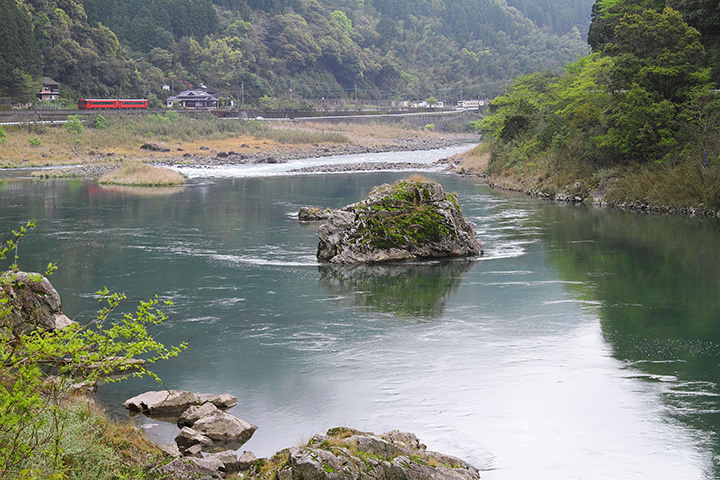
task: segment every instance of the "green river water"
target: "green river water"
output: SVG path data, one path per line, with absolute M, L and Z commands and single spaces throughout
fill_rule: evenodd
M 60 267 L 51 280 L 63 296 L 65 313 L 83 322 L 97 309 L 93 293 L 104 286 L 137 301 L 155 294 L 174 302 L 168 323 L 157 333 L 164 343 L 189 342 L 188 351 L 156 367 L 168 388 L 237 395 L 240 404 L 231 413 L 261 427 L 243 448 L 264 457 L 339 424 L 376 432 L 395 429 L 413 432 L 432 449 L 459 456 L 477 465 L 485 479 L 685 479 L 720 478 L 720 225 L 718 221 L 602 210 L 540 201 L 490 190 L 474 178 L 426 172 L 458 195 L 465 215 L 476 224 L 487 253 L 481 260 L 337 268 L 315 262 L 317 224 L 300 223 L 294 215 L 304 204 L 339 207 L 362 199 L 373 186 L 408 176 L 402 172 L 300 175 L 270 169 L 250 172 L 238 167 L 217 171 L 190 171 L 191 183 L 181 190 L 146 194 L 74 180 L 40 181 L 21 178 L 25 173 L 16 170 L 0 180 L 0 231 L 8 232 L 32 217 L 40 225 L 20 246 L 20 265 L 34 271 L 53 261 Z M 135 380 L 101 387 L 99 396 L 109 409 L 120 412 L 122 400 L 158 385 Z M 156 441 L 172 441 L 175 429 L 150 418 L 137 421 Z M 378 158 L 410 162 L 419 154 L 397 153 Z M 437 159 L 448 152 L 424 152 Z

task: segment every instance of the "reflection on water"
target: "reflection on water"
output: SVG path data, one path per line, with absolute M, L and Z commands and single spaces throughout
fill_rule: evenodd
M 319 267 L 320 277 L 320 287 L 331 295 L 337 296 L 340 301 L 384 313 L 390 313 L 407 318 L 436 318 L 442 315 L 449 299 L 456 294 L 463 277 L 477 262 L 467 260 L 455 260 L 451 261 L 404 264 L 376 265 L 323 265 Z
M 667 415 L 677 419 L 697 430 L 699 439 L 715 452 L 720 452 L 720 250 L 717 246 L 720 233 L 720 224 L 713 220 L 635 215 L 615 212 L 589 212 L 563 208 L 542 210 L 542 221 L 552 226 L 548 229 L 551 259 L 563 277 L 577 281 L 576 287 L 580 296 L 601 301 L 600 315 L 603 336 L 612 348 L 613 356 L 625 362 L 628 376 L 653 385 L 662 393 Z M 715 454 L 712 469 L 707 478 L 720 478 L 720 458 Z
M 468 459 L 482 469 L 484 480 L 648 478 L 663 480 L 717 478 L 718 437 L 719 311 L 720 233 L 717 223 L 660 216 L 645 217 L 561 206 L 493 192 L 466 177 L 432 174 L 449 191 L 458 191 L 464 214 L 475 222 L 486 252 L 482 262 L 399 265 L 363 268 L 319 266 L 315 258 L 318 226 L 301 223 L 293 215 L 303 205 L 314 204 L 337 208 L 364 198 L 373 186 L 404 178 L 408 174 L 386 172 L 373 174 L 197 180 L 173 195 L 146 197 L 104 190 L 91 182 L 72 180 L 35 181 L 10 179 L 0 191 L 0 231 L 7 232 L 34 217 L 40 226 L 20 247 L 20 263 L 30 269 L 42 269 L 50 260 L 61 267 L 52 280 L 63 296 L 65 312 L 79 320 L 90 319 L 98 306 L 92 294 L 104 285 L 137 301 L 155 293 L 174 302 L 168 323 L 157 333 L 166 345 L 189 341 L 189 349 L 177 358 L 156 364 L 156 371 L 170 388 L 237 395 L 240 404 L 231 413 L 261 427 L 244 447 L 264 457 L 335 425 L 350 425 L 367 431 L 412 430 L 431 448 Z M 159 388 L 153 382 L 132 380 L 102 387 L 100 397 L 109 407 L 145 390 Z M 153 421 L 144 425 L 152 439 L 171 442 L 174 433 Z

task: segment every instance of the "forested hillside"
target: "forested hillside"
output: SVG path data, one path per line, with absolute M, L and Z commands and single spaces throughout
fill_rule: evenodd
M 720 209 L 720 93 L 715 87 L 720 77 L 718 39 L 720 12 L 717 0 L 598 0 L 593 7 L 593 18 L 588 39 L 594 53 L 567 67 L 565 74 L 538 73 L 519 78 L 510 91 L 493 102 L 490 115 L 481 125 L 491 142 L 492 156 L 489 170 L 506 175 L 515 175 L 540 187 L 555 191 L 582 179 L 584 195 L 595 189 L 609 192 L 615 200 L 686 207 Z
M 0 95 L 16 99 L 32 97 L 31 81 L 48 75 L 60 83 L 65 98 L 120 96 L 167 97 L 161 86 L 170 83 L 176 91 L 188 85 L 209 84 L 237 98 L 243 92 L 246 103 L 257 104 L 261 97 L 267 105 L 291 105 L 305 99 L 346 99 L 366 103 L 381 99 L 422 99 L 432 96 L 440 100 L 455 101 L 463 98 L 488 98 L 500 93 L 513 77 L 539 70 L 553 70 L 589 51 L 583 40 L 590 20 L 591 0 L 336 0 L 0 0 L 0 18 L 7 19 L 0 27 Z

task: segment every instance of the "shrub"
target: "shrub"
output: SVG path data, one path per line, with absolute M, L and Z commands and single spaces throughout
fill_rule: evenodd
M 108 123 L 107 118 L 100 114 L 95 117 L 93 127 L 96 129 L 105 129 L 109 127 Z
M 135 312 L 123 315 L 119 321 L 110 322 L 111 314 L 125 298 L 124 294 L 110 293 L 106 288 L 96 293 L 104 305 L 87 325 L 76 324 L 51 332 L 25 333 L 14 327 L 8 318 L 14 308 L 10 302 L 12 295 L 25 287 L 18 279 L 18 243 L 35 223 L 29 222 L 18 231 L 12 231 L 11 239 L 0 244 L 0 260 L 11 254 L 14 258 L 8 272 L 0 276 L 0 416 L 0 478 L 116 478 L 120 475 L 101 475 L 98 469 L 113 468 L 114 461 L 100 461 L 111 454 L 96 441 L 102 434 L 102 425 L 94 425 L 86 413 L 73 407 L 71 387 L 74 383 L 93 383 L 118 380 L 113 374 L 158 377 L 145 366 L 177 355 L 186 345 L 168 348 L 156 341 L 151 332 L 152 328 L 162 323 L 166 318 L 156 298 L 140 303 Z M 49 263 L 44 275 L 50 275 L 56 268 Z M 37 282 L 43 278 L 40 274 L 33 274 L 30 279 Z M 146 363 L 132 362 L 135 357 L 142 357 Z
M 6 142 L 7 140 L 7 134 L 5 130 L 1 125 L 0 127 L 0 144 L 2 144 Z
M 84 128 L 80 119 L 78 115 L 69 115 L 66 123 L 65 124 L 66 129 L 68 132 L 76 134 L 84 132 Z
M 34 137 L 34 138 L 29 139 L 29 143 L 33 146 L 40 146 L 42 142 L 41 141 L 38 137 Z

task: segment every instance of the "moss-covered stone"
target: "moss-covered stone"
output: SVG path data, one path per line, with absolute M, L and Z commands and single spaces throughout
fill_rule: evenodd
M 335 263 L 368 263 L 419 258 L 466 257 L 482 254 L 482 244 L 477 240 L 474 226 L 463 219 L 456 196 L 446 194 L 439 183 L 422 180 L 401 180 L 391 185 L 385 184 L 374 188 L 365 200 L 333 212 L 326 224 L 322 225 L 319 230 L 320 241 L 318 249 L 318 259 Z

